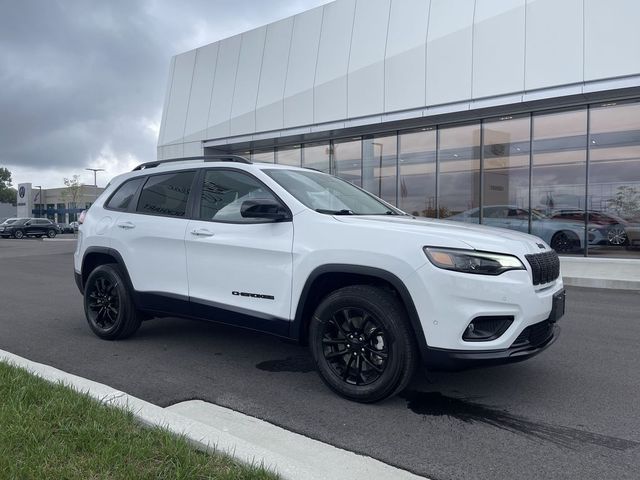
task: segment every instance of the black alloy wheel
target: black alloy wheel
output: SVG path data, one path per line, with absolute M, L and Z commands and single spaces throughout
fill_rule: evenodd
M 334 373 L 347 383 L 355 385 L 368 385 L 379 379 L 386 368 L 389 358 L 389 351 L 387 347 L 386 332 L 380 322 L 372 313 L 361 308 L 343 308 L 334 312 L 330 320 L 324 326 L 322 334 L 323 354 L 325 359 Z
M 22 239 L 24 236 L 24 232 L 21 230 L 16 230 L 13 234 L 14 238 L 18 239 Z
M 558 252 L 568 252 L 574 250 L 576 247 L 576 240 L 570 237 L 565 231 L 560 231 L 555 233 L 552 239 L 550 244 L 551 248 Z
M 51 229 L 49 231 L 48 229 L 47 236 L 50 238 L 55 238 L 57 234 L 57 232 L 55 230 Z
M 320 302 L 309 324 L 309 339 L 312 355 L 321 378 L 330 389 L 347 399 L 365 403 L 375 402 L 391 396 L 405 388 L 415 372 L 418 356 L 414 333 L 409 323 L 405 308 L 395 293 L 388 289 L 369 285 L 354 285 L 341 288 L 329 294 Z
M 124 281 L 124 276 L 118 266 L 113 264 L 106 264 L 98 267 L 90 273 L 84 287 L 84 305 L 86 318 L 93 332 L 101 338 L 109 340 L 120 339 L 130 336 L 138 330 L 142 319 L 137 313 L 133 301 Z

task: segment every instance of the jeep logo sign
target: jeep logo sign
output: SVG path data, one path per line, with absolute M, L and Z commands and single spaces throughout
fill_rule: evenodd
M 20 186 L 19 189 L 19 196 L 20 198 L 24 198 L 25 194 L 25 190 L 26 191 L 24 186 Z

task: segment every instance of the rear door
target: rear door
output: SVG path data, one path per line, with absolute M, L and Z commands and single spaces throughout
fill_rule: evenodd
M 188 222 L 187 211 L 189 197 L 195 177 L 195 170 L 189 170 L 157 174 L 132 180 L 129 185 L 123 184 L 107 203 L 106 209 L 116 210 L 110 229 L 111 247 L 121 255 L 125 263 L 134 288 L 138 293 L 141 300 L 153 307 L 169 310 L 181 303 L 186 309 L 188 305 L 188 293 L 184 238 Z M 121 203 L 125 208 L 118 209 L 118 197 L 123 199 Z
M 293 222 L 243 218 L 240 210 L 244 201 L 263 198 L 278 201 L 288 210 L 284 203 L 260 181 L 250 173 L 236 169 L 221 167 L 202 170 L 195 193 L 193 219 L 188 222 L 185 241 L 186 245 L 189 292 L 193 310 L 197 315 L 215 320 L 282 334 L 288 333 L 291 295 Z

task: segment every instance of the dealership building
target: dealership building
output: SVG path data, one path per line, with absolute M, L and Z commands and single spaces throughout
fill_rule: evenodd
M 225 153 L 244 154 L 257 161 L 315 168 L 349 180 L 411 214 L 511 228 L 534 233 L 565 254 L 640 259 L 640 137 L 640 1 L 629 0 L 339 0 L 308 11 L 172 57 L 158 145 L 158 159 Z
M 22 218 L 47 218 L 54 222 L 61 223 L 68 223 L 77 221 L 79 214 L 84 210 L 89 208 L 99 195 L 103 192 L 104 188 L 88 185 L 82 185 L 74 192 L 67 187 L 43 189 L 30 183 L 20 183 L 17 190 L 17 206 L 16 213 L 12 215 Z

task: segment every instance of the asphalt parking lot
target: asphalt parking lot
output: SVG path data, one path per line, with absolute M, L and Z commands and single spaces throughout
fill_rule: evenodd
M 640 292 L 568 288 L 567 314 L 561 321 L 561 337 L 548 351 L 524 363 L 456 373 L 431 373 L 417 377 L 404 395 L 376 405 L 362 405 L 345 401 L 328 391 L 314 371 L 306 349 L 271 337 L 213 324 L 169 318 L 145 322 L 137 335 L 127 341 L 107 342 L 94 337 L 85 322 L 81 298 L 73 280 L 72 253 L 76 243 L 67 235 L 54 240 L 0 240 L 0 349 L 98 381 L 163 406 L 190 399 L 210 401 L 271 422 L 300 433 L 366 455 L 435 479 L 638 478 L 640 459 Z

